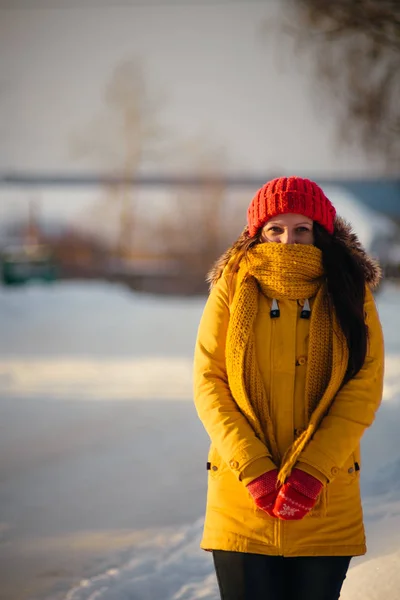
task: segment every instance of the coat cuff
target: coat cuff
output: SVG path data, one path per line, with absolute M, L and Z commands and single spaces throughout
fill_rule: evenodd
M 246 486 L 263 474 L 277 468 L 271 459 L 267 457 L 262 457 L 253 461 L 244 468 L 239 478 L 242 483 Z
M 326 477 L 327 483 L 331 482 L 336 477 L 340 470 L 340 468 L 334 461 L 334 460 L 321 452 L 317 454 L 314 449 L 312 454 L 312 458 L 309 458 L 308 454 L 310 454 L 307 447 L 301 455 L 301 464 L 306 465 L 314 469 Z

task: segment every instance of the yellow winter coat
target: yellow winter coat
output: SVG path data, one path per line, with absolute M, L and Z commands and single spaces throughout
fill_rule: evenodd
M 321 501 L 314 511 L 300 521 L 285 521 L 273 518 L 257 508 L 245 486 L 257 477 L 275 467 L 263 442 L 258 438 L 232 398 L 227 381 L 225 357 L 225 344 L 230 314 L 230 298 L 225 271 L 210 293 L 199 327 L 194 364 L 194 394 L 197 411 L 211 439 L 208 461 L 208 494 L 202 548 L 287 556 L 309 556 L 362 555 L 366 550 L 359 482 L 361 464 L 359 443 L 365 429 L 372 424 L 382 396 L 384 358 L 382 332 L 372 293 L 367 288 L 365 310 L 369 336 L 367 356 L 363 367 L 353 379 L 343 386 L 310 442 L 302 453 L 296 466 L 315 476 L 324 483 Z M 280 318 L 270 319 L 271 299 L 261 295 L 255 325 L 256 355 L 264 385 L 269 392 L 270 412 L 281 456 L 305 427 L 304 401 L 309 325 L 308 319 L 300 319 L 301 301 L 284 299 L 279 302 Z

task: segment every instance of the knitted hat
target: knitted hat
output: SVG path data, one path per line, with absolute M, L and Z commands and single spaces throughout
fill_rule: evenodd
M 249 206 L 247 214 L 248 225 L 250 237 L 254 236 L 260 228 L 271 218 L 279 214 L 290 213 L 300 214 L 306 216 L 322 225 L 329 233 L 333 234 L 336 211 L 331 202 L 325 195 L 320 187 L 313 181 L 294 176 L 277 178 L 268 182 L 256 193 Z

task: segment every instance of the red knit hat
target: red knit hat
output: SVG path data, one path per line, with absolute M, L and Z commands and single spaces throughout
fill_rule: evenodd
M 313 181 L 294 176 L 277 178 L 268 182 L 256 193 L 249 206 L 247 214 L 248 225 L 250 237 L 254 236 L 260 228 L 271 218 L 279 214 L 290 213 L 300 214 L 306 216 L 322 225 L 329 233 L 333 234 L 336 211 L 331 202 L 325 195 L 320 187 Z

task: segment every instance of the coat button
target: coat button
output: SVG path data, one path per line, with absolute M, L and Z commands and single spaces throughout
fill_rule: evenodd
M 218 469 L 219 468 L 215 465 L 213 465 L 212 468 L 213 471 L 217 471 Z
M 336 476 L 339 470 L 337 467 L 332 467 L 331 470 L 331 474 L 335 476 L 335 474 Z
M 306 300 L 301 299 L 299 300 L 297 300 L 299 306 L 304 307 L 305 301 Z
M 301 366 L 306 364 L 307 362 L 307 357 L 303 356 L 301 356 L 297 358 L 296 363 L 297 366 Z
M 353 468 L 355 467 L 351 467 L 348 469 L 348 473 L 353 473 L 355 469 Z
M 229 463 L 230 467 L 233 469 L 238 469 L 239 465 L 239 463 L 235 460 L 231 460 Z

